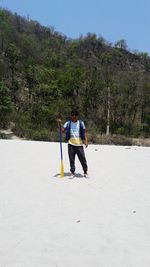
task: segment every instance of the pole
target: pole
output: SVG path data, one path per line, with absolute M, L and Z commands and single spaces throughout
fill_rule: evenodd
M 108 100 L 107 105 L 108 103 L 107 110 L 107 126 L 106 135 L 109 135 L 110 129 L 110 87 L 106 88 L 108 89 Z
M 60 132 L 60 147 L 61 161 L 60 173 L 60 177 L 63 178 L 64 176 L 64 170 L 63 157 L 62 144 L 62 131 L 61 124 L 59 124 Z

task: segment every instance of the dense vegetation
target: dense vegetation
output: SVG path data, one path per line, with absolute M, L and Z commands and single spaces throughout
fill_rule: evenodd
M 98 37 L 94 34 L 89 33 L 84 37 L 82 36 L 77 39 L 69 39 L 65 36 L 56 32 L 53 28 L 41 26 L 37 21 L 33 21 L 22 17 L 7 10 L 0 9 L 0 128 L 6 128 L 11 126 L 17 135 L 37 140 L 57 140 L 57 130 L 56 117 L 61 116 L 64 122 L 73 106 L 79 108 L 81 118 L 86 122 L 88 130 L 94 141 L 95 134 L 102 134 L 106 132 L 107 125 L 109 125 L 111 134 L 119 134 L 136 137 L 141 136 L 148 137 L 150 133 L 150 59 L 147 53 L 132 53 L 128 51 L 125 39 L 119 41 L 113 46 L 102 37 Z

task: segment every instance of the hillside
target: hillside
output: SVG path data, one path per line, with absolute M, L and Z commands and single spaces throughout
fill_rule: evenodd
M 39 22 L 24 18 L 7 10 L 0 9 L 0 115 L 1 119 L 0 124 L 1 128 L 11 127 L 11 130 L 18 136 L 36 140 L 58 140 L 58 136 L 56 128 L 56 119 L 59 115 L 65 121 L 73 106 L 78 107 L 80 115 L 86 124 L 90 135 L 91 141 L 94 142 L 96 134 L 105 134 L 107 125 L 109 122 L 110 133 L 119 135 L 137 137 L 150 137 L 150 59 L 147 53 L 131 53 L 127 48 L 125 40 L 120 40 L 113 46 L 109 43 L 101 36 L 97 36 L 93 33 L 90 33 L 77 39 L 70 39 L 63 35 L 57 32 L 51 27 L 43 27 Z M 108 122 L 108 110 L 111 115 Z

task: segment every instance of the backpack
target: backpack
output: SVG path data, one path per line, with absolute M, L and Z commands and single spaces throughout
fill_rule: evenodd
M 84 130 L 82 120 L 79 120 L 79 128 L 80 136 L 82 140 L 85 140 L 85 128 Z M 70 121 L 69 119 L 68 124 L 66 128 L 66 140 L 67 142 L 70 138 L 70 134 L 71 120 Z

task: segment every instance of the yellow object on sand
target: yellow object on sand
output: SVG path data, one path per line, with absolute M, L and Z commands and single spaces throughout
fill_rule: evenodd
M 63 160 L 61 160 L 61 164 L 60 173 L 60 177 L 63 178 L 64 176 L 64 169 Z

